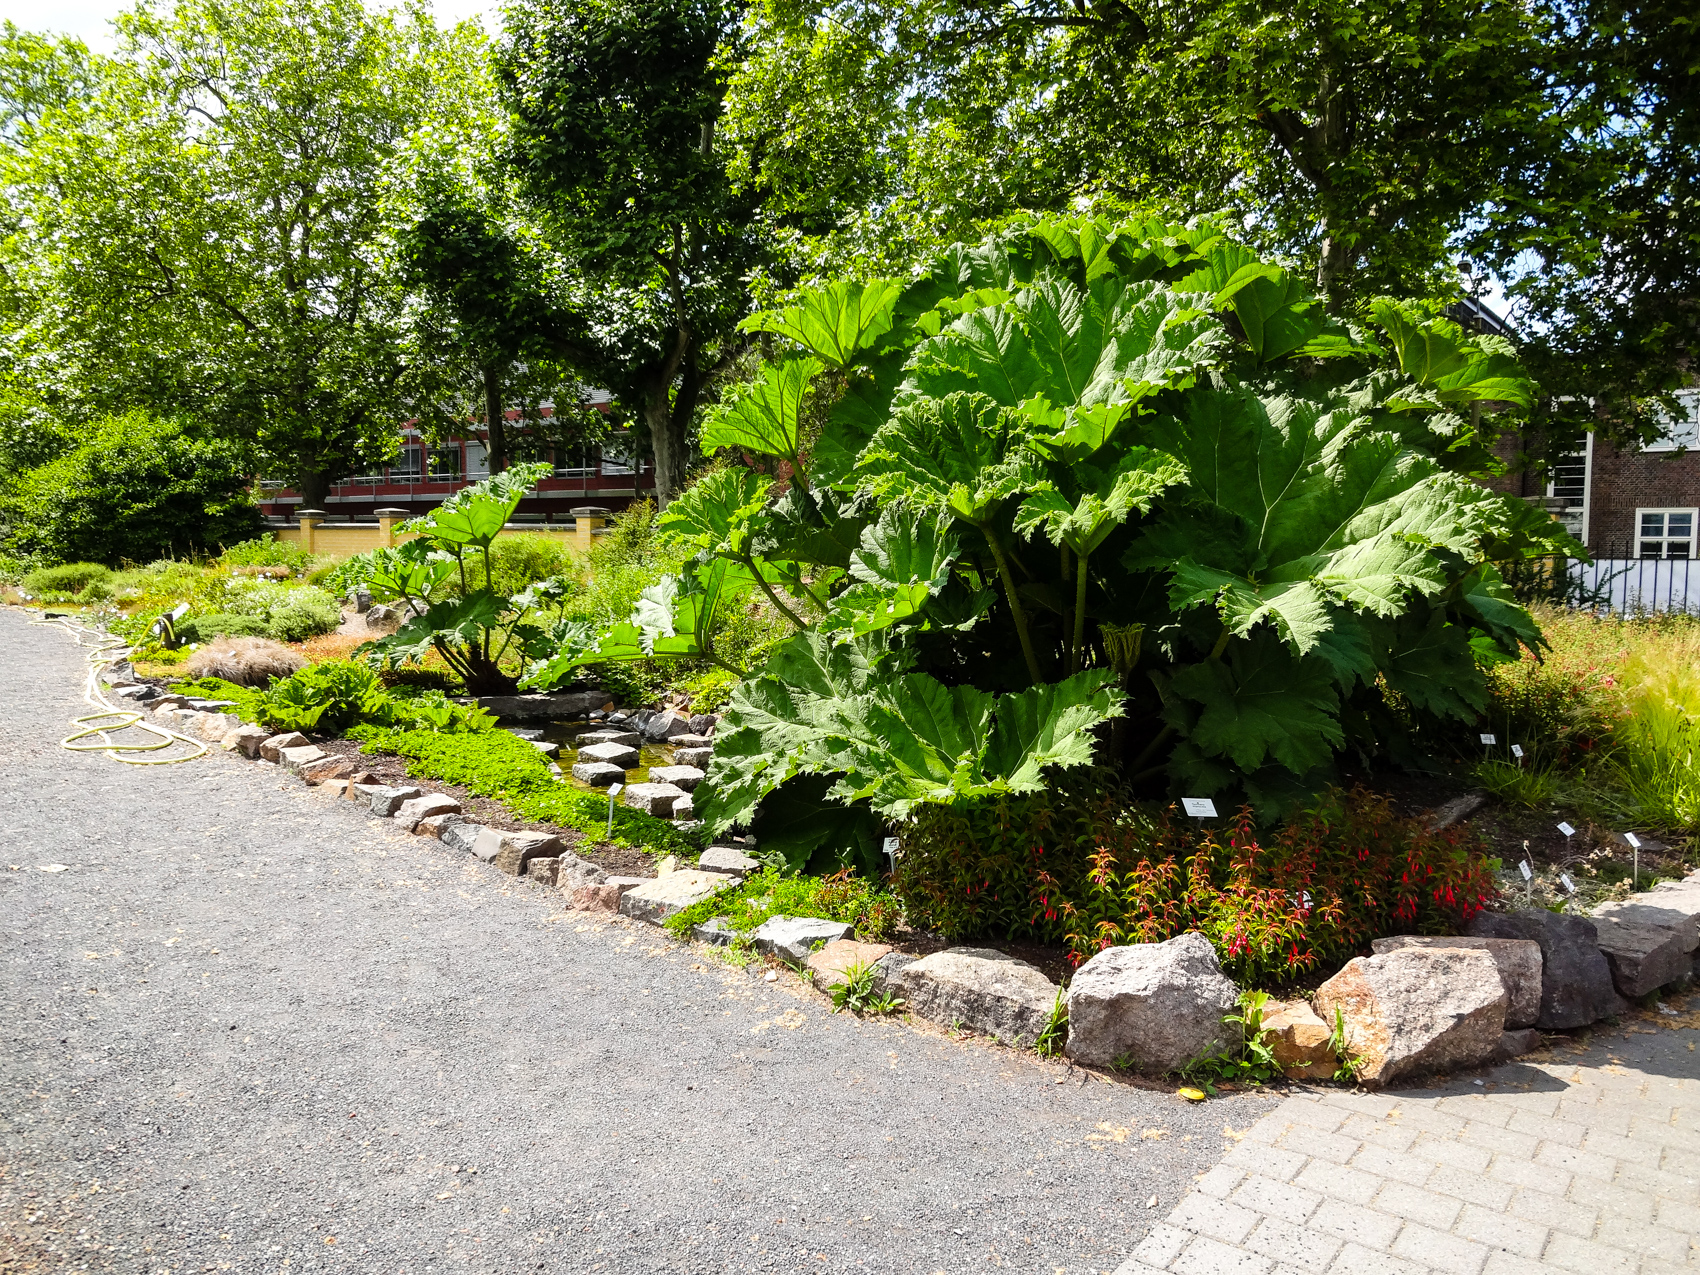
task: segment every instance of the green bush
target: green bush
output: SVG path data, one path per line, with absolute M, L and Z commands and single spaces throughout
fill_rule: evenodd
M 251 470 L 242 448 L 231 442 L 193 437 L 179 424 L 138 411 L 97 422 L 77 447 L 34 469 L 22 473 L 0 496 L 0 514 L 8 525 L 8 546 L 13 553 L 38 554 L 51 560 L 116 563 L 201 552 L 252 538 L 260 528 L 260 516 L 250 496 Z
M 250 617 L 264 625 L 264 635 L 283 642 L 296 642 L 334 631 L 341 622 L 341 609 L 336 599 L 324 591 L 309 585 L 294 586 L 280 582 L 241 579 L 230 583 L 225 592 L 224 610 L 232 615 Z
M 498 594 L 515 595 L 534 583 L 563 576 L 575 579 L 580 575 L 581 564 L 562 536 L 540 533 L 499 535 L 490 546 L 491 569 L 490 588 Z
M 672 933 L 688 938 L 693 927 L 715 917 L 724 917 L 730 929 L 746 934 L 774 916 L 809 916 L 854 925 L 859 938 L 879 942 L 890 937 L 902 916 L 902 905 L 896 897 L 868 881 L 845 870 L 826 876 L 788 875 L 771 867 L 746 879 L 736 890 L 719 893 L 672 916 L 665 924 Z
M 422 691 L 405 699 L 389 695 L 376 672 L 367 666 L 343 661 L 329 661 L 305 668 L 276 683 L 256 700 L 257 721 L 276 729 L 338 734 L 358 724 L 458 734 L 492 730 L 495 719 L 483 710 L 455 704 L 439 691 Z
M 298 574 L 305 572 L 312 564 L 313 556 L 297 544 L 278 540 L 275 533 L 267 533 L 261 536 L 229 547 L 218 557 L 218 565 L 226 567 L 265 566 L 283 566 Z
M 242 637 L 270 637 L 270 631 L 264 620 L 253 616 L 228 613 L 214 613 L 206 615 L 185 617 L 173 626 L 178 639 L 185 642 L 204 643 L 221 636 Z
M 100 600 L 110 596 L 114 574 L 108 567 L 98 563 L 76 562 L 30 571 L 22 580 L 23 588 L 31 594 L 50 600 L 61 598 L 81 598 L 92 589 L 95 595 L 88 600 Z

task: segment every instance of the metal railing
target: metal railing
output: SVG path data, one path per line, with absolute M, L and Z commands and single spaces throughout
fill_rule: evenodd
M 1626 546 L 1612 546 L 1620 551 L 1614 555 L 1605 550 L 1589 562 L 1562 556 L 1527 560 L 1505 570 L 1508 582 L 1521 601 L 1540 601 L 1599 613 L 1626 616 L 1662 613 L 1700 614 L 1700 572 L 1691 558 L 1661 559 L 1633 557 L 1622 551 Z

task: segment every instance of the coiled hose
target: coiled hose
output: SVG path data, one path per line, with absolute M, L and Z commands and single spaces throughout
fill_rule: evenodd
M 118 637 L 77 623 L 66 616 L 45 616 L 30 623 L 44 627 L 57 627 L 70 634 L 78 646 L 87 650 L 88 671 L 85 683 L 85 702 L 100 711 L 74 718 L 72 725 L 84 728 L 62 739 L 60 747 L 77 752 L 102 752 L 114 760 L 133 765 L 163 765 L 189 761 L 207 755 L 209 750 L 204 743 L 147 721 L 142 711 L 116 708 L 106 699 L 99 678 L 103 670 L 118 662 L 113 653 L 126 645 Z M 149 733 L 156 738 L 149 742 L 117 742 L 110 735 L 135 728 Z M 158 752 L 180 742 L 194 750 L 182 755 L 159 757 L 128 756 L 124 754 Z M 98 737 L 99 743 L 78 742 Z

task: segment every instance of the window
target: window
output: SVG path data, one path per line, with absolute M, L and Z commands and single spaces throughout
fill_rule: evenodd
M 466 458 L 466 476 L 470 479 L 483 479 L 489 477 L 488 451 L 485 444 L 477 442 L 467 442 L 465 446 Z
M 416 443 L 402 446 L 398 460 L 390 469 L 391 479 L 401 481 L 416 481 L 422 478 L 424 472 L 423 465 L 424 455 L 422 447 Z
M 1556 457 L 1550 471 L 1547 493 L 1548 498 L 1557 503 L 1552 507 L 1566 531 L 1579 540 L 1585 541 L 1587 536 L 1587 515 L 1590 451 L 1585 450 Z
M 1643 559 L 1689 559 L 1693 557 L 1694 538 L 1697 510 L 1691 509 L 1641 509 L 1637 511 L 1637 556 Z
M 1655 452 L 1672 451 L 1682 448 L 1693 449 L 1700 446 L 1700 390 L 1686 390 L 1675 394 L 1680 408 L 1676 416 L 1661 414 L 1667 423 L 1665 431 L 1658 439 L 1647 445 L 1646 450 Z

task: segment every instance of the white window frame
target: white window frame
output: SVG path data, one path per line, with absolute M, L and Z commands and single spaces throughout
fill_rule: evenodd
M 1665 432 L 1658 438 L 1647 444 L 1644 450 L 1648 452 L 1673 452 L 1680 448 L 1693 449 L 1700 447 L 1700 389 L 1687 389 L 1676 392 L 1675 396 L 1684 410 L 1682 415 L 1674 418 L 1661 411 L 1660 416 L 1668 424 Z
M 479 481 L 489 477 L 488 447 L 485 443 L 469 440 L 464 443 L 463 477 L 469 481 Z
M 1640 560 L 1643 556 L 1642 549 L 1645 543 L 1659 542 L 1661 551 L 1654 560 L 1670 560 L 1667 555 L 1668 545 L 1672 537 L 1668 535 L 1670 515 L 1687 516 L 1689 531 L 1687 537 L 1678 537 L 1687 543 L 1688 551 L 1682 558 L 1691 559 L 1695 557 L 1696 538 L 1695 531 L 1700 528 L 1700 507 L 1643 507 L 1635 510 L 1635 522 L 1634 557 Z M 1659 536 L 1643 535 L 1643 519 L 1645 515 L 1664 517 Z
M 1563 459 L 1580 459 L 1582 463 L 1582 496 L 1579 504 L 1571 512 L 1576 515 L 1575 537 L 1585 546 L 1589 543 L 1591 529 L 1592 485 L 1595 435 L 1591 430 L 1586 436 L 1583 448 L 1579 452 L 1566 454 Z M 1545 495 L 1550 499 L 1557 499 L 1556 484 L 1549 478 L 1545 488 Z

